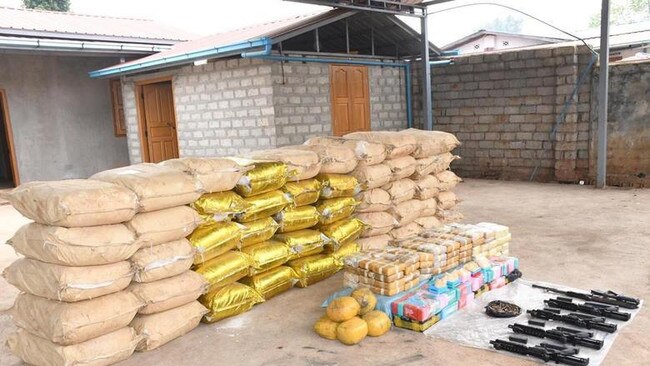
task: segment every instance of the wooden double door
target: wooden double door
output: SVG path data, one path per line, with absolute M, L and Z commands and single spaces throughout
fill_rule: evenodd
M 370 104 L 368 80 L 368 68 L 364 66 L 330 65 L 330 84 L 332 119 L 332 127 L 333 135 L 338 136 L 357 131 L 366 131 L 370 130 Z
M 140 122 L 144 161 L 155 163 L 162 161 L 179 157 L 178 144 L 172 86 L 171 80 L 144 84 L 139 86 L 140 96 Z

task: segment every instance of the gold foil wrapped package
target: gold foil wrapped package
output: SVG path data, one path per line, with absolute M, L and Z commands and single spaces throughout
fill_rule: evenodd
M 292 268 L 285 266 L 281 266 L 258 274 L 253 276 L 242 279 L 241 282 L 251 287 L 259 293 L 266 300 L 278 295 L 292 288 L 298 280 L 298 277 Z
M 292 253 L 290 248 L 284 243 L 277 241 L 270 240 L 253 245 L 242 249 L 242 252 L 248 254 L 252 261 L 252 265 L 249 272 L 251 276 L 267 270 L 273 268 L 277 267 L 287 262 Z
M 320 215 L 315 207 L 307 205 L 308 206 L 292 207 L 287 207 L 273 216 L 279 225 L 278 232 L 282 233 L 306 229 L 318 224 Z
M 318 282 L 331 276 L 340 270 L 342 267 L 336 259 L 329 255 L 319 254 L 290 261 L 288 264 L 295 271 L 299 278 L 297 286 L 303 288 Z
M 197 227 L 187 238 L 196 249 L 194 264 L 200 264 L 224 253 L 240 246 L 242 231 L 239 224 L 232 222 L 207 222 Z
M 273 191 L 246 198 L 245 200 L 248 204 L 248 207 L 245 212 L 236 216 L 237 220 L 244 223 L 272 216 L 280 211 L 292 203 L 291 197 L 287 194 L 279 190 Z
M 242 247 L 247 247 L 271 239 L 280 226 L 273 218 L 268 217 L 242 224 L 242 240 L 241 238 Z
M 319 174 L 316 178 L 322 183 L 322 187 L 320 197 L 324 199 L 343 197 L 353 197 L 361 192 L 361 187 L 356 178 L 350 175 L 332 174 Z
M 273 191 L 279 189 L 286 183 L 289 176 L 289 170 L 286 164 L 279 162 L 254 162 L 255 167 L 242 176 L 235 187 L 235 191 L 241 195 L 247 197 Z
M 209 290 L 215 289 L 229 284 L 235 282 L 248 275 L 250 266 L 252 265 L 252 261 L 248 254 L 237 251 L 230 251 L 218 257 L 212 259 L 195 268 L 194 271 L 203 276 L 209 283 Z
M 359 244 L 353 241 L 354 242 L 349 242 L 342 245 L 337 250 L 333 251 L 330 255 L 336 260 L 338 264 L 342 266 L 345 258 L 354 254 L 359 253 L 361 248 Z
M 202 296 L 199 300 L 205 307 L 209 309 L 209 313 L 203 317 L 204 322 L 211 323 L 230 317 L 241 314 L 249 310 L 255 305 L 264 301 L 261 295 L 252 288 L 243 284 L 236 282 L 213 290 Z
M 319 221 L 321 225 L 326 225 L 348 217 L 352 214 L 359 203 L 355 198 L 349 197 L 345 197 L 341 198 L 336 198 L 324 200 L 319 202 L 316 207 L 321 216 Z
M 322 251 L 322 247 L 330 241 L 324 234 L 315 230 L 306 229 L 287 233 L 277 234 L 274 237 L 275 240 L 282 242 L 289 246 L 292 251 L 292 255 L 290 259 L 295 259 L 308 254 L 316 253 Z
M 313 204 L 318 201 L 322 185 L 317 179 L 307 179 L 296 182 L 288 182 L 282 187 L 282 191 L 291 195 L 295 206 L 301 206 Z
M 246 209 L 248 205 L 244 199 L 234 192 L 230 191 L 222 192 L 204 194 L 191 204 L 191 207 L 195 209 L 199 214 L 209 216 L 213 220 L 218 222 L 223 221 L 227 221 L 231 219 L 237 214 L 243 213 Z
M 329 245 L 333 245 L 337 248 L 346 243 L 356 240 L 363 232 L 366 226 L 362 221 L 356 218 L 351 218 L 347 219 L 341 220 L 328 225 L 321 227 L 321 232 L 325 235 L 332 241 Z

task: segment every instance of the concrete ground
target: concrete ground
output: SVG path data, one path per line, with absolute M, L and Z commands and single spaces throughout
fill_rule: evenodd
M 646 299 L 650 298 L 650 191 L 609 189 L 602 191 L 583 186 L 473 180 L 469 180 L 458 187 L 457 194 L 463 201 L 460 207 L 468 222 L 491 221 L 508 225 L 512 233 L 511 254 L 519 257 L 525 278 L 563 284 L 579 288 L 612 289 Z M 419 333 L 394 328 L 388 335 L 378 338 L 368 338 L 356 346 L 346 346 L 320 338 L 312 332 L 312 324 L 324 313 L 319 304 L 342 285 L 341 273 L 306 289 L 294 289 L 237 317 L 210 325 L 203 324 L 187 335 L 151 352 L 136 354 L 120 365 L 126 366 L 155 365 L 162 366 L 222 364 L 227 365 L 500 365 L 533 365 L 528 361 L 489 351 L 474 349 L 426 337 Z M 650 315 L 646 306 L 629 326 L 621 332 L 605 361 L 605 365 L 639 365 L 650 361 Z M 4 338 L 13 327 L 7 314 L 0 311 L 0 366 L 21 364 L 6 348 Z M 9 206 L 0 206 L 0 239 L 3 243 L 23 220 Z M 0 306 L 5 309 L 12 302 L 16 292 L 6 283 L 0 281 Z M 14 258 L 7 246 L 0 246 L 0 267 L 5 266 Z

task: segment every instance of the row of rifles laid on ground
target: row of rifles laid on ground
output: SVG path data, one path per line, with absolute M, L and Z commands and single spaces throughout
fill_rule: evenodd
M 532 319 L 526 324 L 516 323 L 508 326 L 516 335 L 510 336 L 508 340 L 497 339 L 490 342 L 495 349 L 554 362 L 568 365 L 585 366 L 589 364 L 589 358 L 580 357 L 578 347 L 583 347 L 595 350 L 599 350 L 603 347 L 604 341 L 595 337 L 594 330 L 614 334 L 617 330 L 617 324 L 608 320 L 627 321 L 632 317 L 630 312 L 620 311 L 620 308 L 631 309 L 638 309 L 641 300 L 618 294 L 612 291 L 602 291 L 592 290 L 588 293 L 584 292 L 566 291 L 534 284 L 534 288 L 563 295 L 543 301 L 547 308 L 530 310 L 526 311 Z M 556 343 L 542 342 L 536 345 L 528 346 L 528 339 L 518 335 L 530 336 L 553 341 Z M 560 326 L 553 328 L 546 328 L 546 321 L 562 323 L 572 326 L 572 328 Z M 573 299 L 585 300 L 581 303 L 572 301 Z M 563 314 L 562 310 L 570 312 Z

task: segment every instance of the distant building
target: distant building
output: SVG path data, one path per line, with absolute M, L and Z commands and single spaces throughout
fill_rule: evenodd
M 526 47 L 549 44 L 567 41 L 567 39 L 541 36 L 527 35 L 513 33 L 482 30 L 476 32 L 450 43 L 442 48 L 443 51 L 456 51 L 461 55 L 471 54 L 508 49 Z

